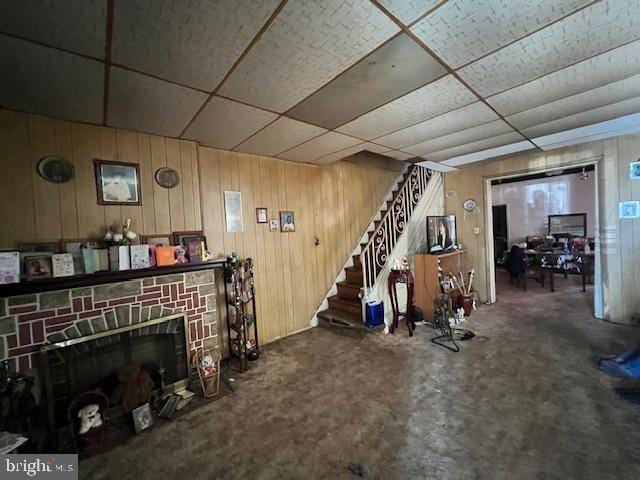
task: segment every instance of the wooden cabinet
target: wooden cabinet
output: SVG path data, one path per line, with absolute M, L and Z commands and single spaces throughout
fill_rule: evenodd
M 455 274 L 462 272 L 466 280 L 468 267 L 466 251 L 461 250 L 452 252 L 440 254 L 416 254 L 414 258 L 415 298 L 415 305 L 421 309 L 424 315 L 424 320 L 429 321 L 433 318 L 434 306 L 434 301 L 440 293 L 440 287 L 438 273 L 438 264 L 442 266 L 444 275 Z M 459 290 L 453 290 L 454 295 Z

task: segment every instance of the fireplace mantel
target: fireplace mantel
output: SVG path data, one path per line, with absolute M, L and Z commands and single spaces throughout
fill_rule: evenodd
M 93 274 L 76 275 L 71 277 L 52 278 L 32 281 L 23 281 L 19 283 L 0 285 L 0 298 L 67 289 L 92 286 L 113 283 L 142 278 L 190 272 L 214 268 L 223 268 L 226 259 L 221 259 L 194 264 L 189 264 L 134 270 L 97 272 Z

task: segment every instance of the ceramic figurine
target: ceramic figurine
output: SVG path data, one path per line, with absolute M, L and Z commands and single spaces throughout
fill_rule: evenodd
M 77 415 L 81 422 L 80 428 L 78 433 L 81 435 L 87 433 L 91 429 L 102 425 L 102 421 L 101 416 L 99 412 L 99 406 L 95 404 L 89 404 L 79 410 Z

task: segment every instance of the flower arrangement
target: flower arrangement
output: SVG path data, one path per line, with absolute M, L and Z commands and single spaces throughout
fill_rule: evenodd
M 125 222 L 122 227 L 122 233 L 118 233 L 114 231 L 113 227 L 109 226 L 107 231 L 103 236 L 104 241 L 111 245 L 128 245 L 139 236 L 130 228 L 131 224 L 131 220 L 129 217 Z

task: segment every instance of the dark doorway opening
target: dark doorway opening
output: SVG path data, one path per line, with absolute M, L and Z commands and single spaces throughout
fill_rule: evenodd
M 495 264 L 500 265 L 503 263 L 504 252 L 508 249 L 508 234 L 507 211 L 507 205 L 492 205 L 493 215 L 493 227 L 494 249 L 494 260 Z

